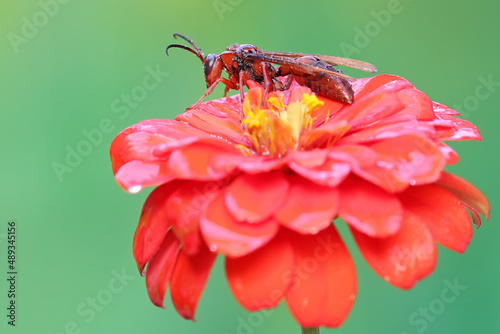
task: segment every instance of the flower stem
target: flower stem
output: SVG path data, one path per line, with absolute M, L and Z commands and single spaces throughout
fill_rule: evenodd
M 320 334 L 320 332 L 319 327 L 317 328 L 302 328 L 302 334 Z

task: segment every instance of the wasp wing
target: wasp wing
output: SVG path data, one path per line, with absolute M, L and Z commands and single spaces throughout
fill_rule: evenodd
M 268 51 L 262 50 L 261 52 L 266 55 L 273 56 L 281 57 L 294 58 L 306 56 L 311 56 L 316 57 L 320 59 L 325 62 L 335 66 L 339 65 L 353 68 L 365 71 L 371 73 L 375 73 L 378 71 L 377 67 L 369 63 L 362 61 L 347 58 L 332 56 L 313 54 L 294 53 L 290 52 L 284 52 Z
M 284 57 L 264 54 L 262 53 L 250 53 L 248 54 L 243 54 L 241 58 L 252 60 L 262 61 L 272 63 L 279 65 L 285 65 L 298 70 L 311 74 L 315 74 L 319 72 L 339 77 L 339 78 L 351 81 L 355 81 L 356 79 L 342 73 L 337 72 L 311 65 L 298 62 L 285 56 Z

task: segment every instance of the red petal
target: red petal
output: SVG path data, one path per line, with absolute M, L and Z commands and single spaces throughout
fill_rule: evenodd
M 250 311 L 254 311 L 264 308 L 272 308 L 279 304 L 290 283 L 286 276 L 290 276 L 294 265 L 294 257 L 292 248 L 287 237 L 282 234 L 278 234 L 275 238 L 266 245 L 251 253 L 242 257 L 236 258 L 227 257 L 225 266 L 229 285 L 235 297 L 242 306 Z
M 411 116 L 412 119 L 425 120 L 432 120 L 435 116 L 433 108 L 432 102 L 428 96 L 424 93 L 418 90 L 413 87 L 409 87 L 398 92 L 397 95 L 399 99 L 405 106 L 404 110 L 401 112 L 401 116 Z
M 245 136 L 239 119 L 240 115 L 240 96 L 238 94 L 228 98 L 224 98 L 203 103 L 196 109 L 192 109 L 177 116 L 176 120 L 186 122 L 196 128 L 216 136 L 232 142 L 249 146 L 249 140 Z
M 287 105 L 293 102 L 302 101 L 304 100 L 303 95 L 306 94 L 311 95 L 312 93 L 311 89 L 309 87 L 301 86 L 298 84 L 291 86 L 289 90 L 290 94 L 287 94 L 287 96 L 281 92 L 276 91 L 276 96 L 279 98 L 280 95 L 283 94 L 283 101 L 285 105 Z
M 255 155 L 238 158 L 238 160 L 234 159 L 233 160 L 240 170 L 249 174 L 253 174 L 264 173 L 279 169 L 281 167 L 286 163 L 286 159 L 280 158 L 276 158 L 267 156 Z
M 314 149 L 309 151 L 297 150 L 293 150 L 288 153 L 289 159 L 296 164 L 302 167 L 307 168 L 312 168 L 319 167 L 325 164 L 329 152 L 324 149 Z
M 329 156 L 333 159 L 346 162 L 350 164 L 353 171 L 358 171 L 365 168 L 370 168 L 376 166 L 378 156 L 377 153 L 365 146 L 361 145 L 350 145 L 352 144 L 344 145 L 337 144 L 329 150 Z
M 440 140 L 481 140 L 481 136 L 479 131 L 476 126 L 469 122 L 451 115 L 436 115 L 437 118 L 432 122 L 430 123 L 436 127 L 438 135 Z
M 332 327 L 339 327 L 350 312 L 356 296 L 357 288 L 357 281 L 354 263 L 345 245 L 333 225 L 321 231 L 316 235 L 303 235 L 291 234 L 295 260 L 295 269 L 292 278 L 292 284 L 285 296 L 287 304 L 292 314 L 302 327 L 317 327 L 321 326 Z
M 126 163 L 119 169 L 115 176 L 116 181 L 129 193 L 137 193 L 145 187 L 156 186 L 170 181 L 175 178 L 172 174 L 166 162 L 165 161 L 151 162 L 146 162 L 135 160 Z
M 235 147 L 217 143 L 213 141 L 211 142 L 199 141 L 175 150 L 170 153 L 168 162 L 168 166 L 171 172 L 175 177 L 180 178 L 196 180 L 215 180 L 220 179 L 228 175 L 236 168 L 235 164 L 231 162 L 231 157 L 239 158 L 241 155 Z
M 417 121 L 418 120 L 411 120 L 409 121 L 394 123 L 380 122 L 371 126 L 355 132 L 354 133 L 350 133 L 343 137 L 337 144 L 356 144 L 366 143 L 393 138 L 397 138 L 403 135 L 412 135 L 414 134 L 423 137 L 431 137 L 435 135 L 435 129 L 429 124 Z
M 403 78 L 395 75 L 381 74 L 383 75 L 378 75 L 371 77 L 358 79 L 351 84 L 353 89 L 355 93 L 355 98 L 360 98 L 369 94 L 374 91 L 380 87 L 385 85 L 391 82 L 398 81 L 403 82 L 405 87 L 412 87 L 413 85 Z
M 198 129 L 192 127 L 185 123 L 167 119 L 151 119 L 142 121 L 130 127 L 135 132 L 147 132 L 157 134 L 169 139 L 169 141 L 175 141 L 186 138 L 193 137 L 200 138 L 198 137 L 206 138 L 210 138 L 210 135 L 205 132 Z
M 437 184 L 448 190 L 458 197 L 458 199 L 468 206 L 473 208 L 489 220 L 490 214 L 490 205 L 488 200 L 484 194 L 480 192 L 477 188 L 467 181 L 455 175 L 445 172 L 443 172 L 440 178 L 437 182 Z
M 324 103 L 324 105 L 319 107 L 316 111 L 314 111 L 312 115 L 313 121 L 312 128 L 314 129 L 320 126 L 326 122 L 327 117 L 330 118 L 341 110 L 342 108 L 346 107 L 346 104 L 342 102 L 329 99 L 321 96 L 317 96 L 318 99 Z
M 376 186 L 363 180 L 355 178 L 349 178 L 340 185 L 340 199 L 339 216 L 359 231 L 372 237 L 386 237 L 394 234 L 400 230 L 403 215 L 403 211 L 401 203 L 395 195 L 391 194 Z
M 168 138 L 158 133 L 154 133 L 143 131 L 130 133 L 123 142 L 121 149 L 121 156 L 124 161 L 142 160 L 143 161 L 152 161 L 157 160 L 153 154 L 153 150 L 156 146 L 167 143 L 171 142 L 171 138 Z
M 251 223 L 238 222 L 234 219 L 227 209 L 224 202 L 224 192 L 221 192 L 208 206 L 200 218 L 200 227 L 204 238 L 211 250 L 219 252 L 229 256 L 238 257 L 248 254 L 262 246 L 274 237 L 278 231 L 279 225 L 274 219 L 269 219 L 263 222 L 250 224 Z
M 310 150 L 316 148 L 326 147 L 330 147 L 349 130 L 350 126 L 347 120 L 343 119 L 338 121 L 329 121 L 325 123 L 320 124 L 315 128 L 311 130 L 302 133 L 300 139 L 300 147 L 305 150 Z
M 133 252 L 140 273 L 142 274 L 145 265 L 157 250 L 160 246 L 170 226 L 170 223 L 167 218 L 167 208 L 166 204 L 170 194 L 183 184 L 179 181 L 175 181 L 161 186 L 151 192 L 144 204 L 139 222 L 135 232 L 133 243 Z
M 397 179 L 405 183 L 413 185 L 431 183 L 437 180 L 440 176 L 441 172 L 445 165 L 445 161 L 439 149 L 434 142 L 422 137 L 413 135 L 404 135 L 399 137 L 378 142 L 369 147 L 380 154 L 377 165 L 382 169 L 388 171 Z M 391 185 L 384 184 L 384 188 L 388 189 L 392 189 Z M 383 185 L 384 180 L 380 180 Z
M 365 127 L 379 120 L 383 119 L 400 111 L 404 108 L 404 106 L 397 97 L 396 92 L 402 88 L 398 81 L 384 85 L 383 86 L 366 96 L 357 100 L 355 103 L 343 109 L 336 115 L 332 119 L 333 122 L 339 122 L 346 121 L 350 127 L 350 131 L 354 131 Z
M 459 157 L 457 153 L 449 146 L 442 142 L 439 142 L 439 148 L 442 154 L 446 160 L 446 163 L 451 165 L 456 163 L 459 161 Z
M 183 251 L 191 255 L 198 251 L 201 243 L 201 237 L 199 233 L 199 223 L 200 215 L 210 201 L 217 196 L 220 188 L 215 182 L 190 182 L 181 186 L 174 192 L 170 196 L 166 204 L 167 208 L 168 218 L 172 225 L 172 229 L 183 245 Z
M 207 281 L 216 256 L 217 255 L 211 252 L 205 246 L 200 248 L 200 251 L 194 255 L 189 256 L 184 252 L 180 251 L 176 262 L 174 270 L 172 274 L 170 292 L 173 304 L 179 314 L 186 319 L 194 319 L 194 315 L 196 310 L 197 305 Z
M 298 174 L 318 184 L 330 187 L 338 186 L 348 175 L 351 171 L 351 164 L 329 157 L 327 150 L 315 150 L 313 151 L 294 151 L 290 158 L 289 167 Z M 317 165 L 321 160 L 326 161 L 320 165 Z M 317 157 L 322 156 L 321 159 Z
M 126 139 L 129 134 L 133 133 L 133 128 L 126 128 L 119 133 L 113 140 L 110 146 L 110 155 L 112 166 L 113 173 L 116 174 L 119 169 L 127 162 L 122 155 L 122 149 L 126 143 Z
M 409 185 L 403 182 L 393 175 L 392 171 L 384 168 L 378 164 L 379 154 L 370 148 L 363 145 L 347 145 L 338 145 L 332 148 L 330 155 L 335 158 L 350 163 L 353 172 L 362 178 L 381 187 L 386 190 L 392 192 L 398 192 L 403 190 Z
M 448 115 L 459 115 L 461 114 L 457 111 L 446 106 L 446 105 L 438 103 L 439 102 L 432 102 L 433 104 L 433 109 L 436 114 L 441 115 L 441 114 Z
M 435 267 L 437 258 L 437 248 L 432 236 L 425 223 L 419 217 L 408 211 L 405 211 L 402 225 L 400 230 L 396 235 L 382 239 L 369 237 L 355 229 L 351 228 L 354 237 L 363 256 L 375 272 L 388 282 L 402 289 L 409 289 L 419 280 L 430 274 Z
M 330 150 L 330 156 L 335 159 L 349 163 L 353 172 L 362 178 L 390 192 L 399 192 L 405 189 L 408 185 L 408 183 L 402 181 L 394 174 L 392 170 L 387 169 L 387 165 L 379 165 L 380 154 L 368 147 L 361 145 L 337 145 Z
M 172 120 L 160 119 L 154 119 L 150 120 L 146 120 L 125 129 L 116 136 L 111 145 L 110 151 L 114 174 L 118 171 L 124 163 L 134 160 L 157 160 L 151 155 L 154 149 L 158 144 L 173 142 L 190 137 L 201 138 L 205 138 L 209 135 L 186 124 Z
M 249 89 L 245 97 L 249 102 L 250 105 L 255 107 L 260 106 L 264 94 L 264 90 L 260 83 L 258 87 L 252 88 Z M 267 101 L 264 102 L 267 103 Z
M 463 203 L 463 205 L 469 209 L 471 216 L 471 218 L 474 224 L 476 229 L 480 227 L 481 225 L 481 219 L 479 215 L 478 211 L 471 207 L 466 204 Z
M 146 270 L 146 284 L 149 296 L 152 302 L 157 306 L 164 308 L 163 302 L 168 283 L 169 283 L 179 249 L 180 244 L 173 233 L 169 232 L 158 250 L 151 259 Z
M 339 201 L 338 190 L 334 188 L 322 186 L 309 181 L 301 177 L 295 176 L 289 177 L 290 189 L 286 201 L 282 207 L 276 212 L 275 217 L 283 225 L 300 233 L 307 234 L 314 234 L 330 225 L 337 212 Z
M 438 242 L 445 247 L 458 252 L 464 252 L 472 237 L 472 227 L 468 213 L 459 200 L 450 192 L 436 185 L 424 185 L 410 188 L 401 195 L 401 199 L 405 208 L 409 210 L 427 224 L 434 240 Z
M 271 172 L 269 173 L 253 175 L 248 174 L 244 174 L 236 178 L 227 188 L 225 198 L 226 206 L 236 220 L 240 222 L 244 222 L 253 223 L 261 221 L 271 216 L 282 204 L 285 198 L 289 186 L 287 181 L 282 172 Z

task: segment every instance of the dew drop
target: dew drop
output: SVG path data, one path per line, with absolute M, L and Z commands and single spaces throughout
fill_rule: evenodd
M 218 248 L 217 247 L 215 244 L 213 244 L 209 246 L 209 250 L 212 252 L 216 252 Z
M 132 186 L 128 188 L 128 192 L 134 194 L 135 194 L 141 191 L 142 190 L 142 186 L 138 185 L 134 186 Z

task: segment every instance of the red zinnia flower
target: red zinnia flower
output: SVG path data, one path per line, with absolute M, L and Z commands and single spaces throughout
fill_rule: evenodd
M 488 218 L 490 209 L 486 196 L 465 180 L 443 171 L 446 164 L 456 163 L 459 156 L 442 140 L 481 140 L 475 125 L 456 117 L 457 112 L 430 99 L 405 79 L 387 74 L 354 81 L 355 103 L 348 105 L 313 95 L 310 89 L 293 84 L 287 91 L 270 93 L 268 101 L 262 101 L 264 90 L 255 83 L 247 93 L 243 107 L 245 119 L 241 123 L 239 95 L 207 102 L 178 116 L 175 120 L 156 119 L 143 121 L 122 131 L 111 144 L 111 157 L 116 180 L 126 190 L 134 194 L 147 186 L 158 186 L 149 196 L 144 206 L 134 238 L 133 251 L 140 272 L 145 274 L 148 293 L 153 303 L 161 307 L 168 284 L 175 309 L 185 318 L 192 319 L 217 253 L 226 256 L 225 268 L 229 285 L 239 303 L 249 311 L 275 307 L 283 298 L 301 327 L 339 326 L 347 316 L 355 300 L 357 286 L 354 262 L 331 221 L 339 216 L 347 223 L 363 256 L 378 275 L 395 286 L 407 289 L 434 270 L 437 256 L 436 242 L 459 253 L 464 251 L 473 234 L 467 207 L 477 227 L 480 223 L 479 213 Z

